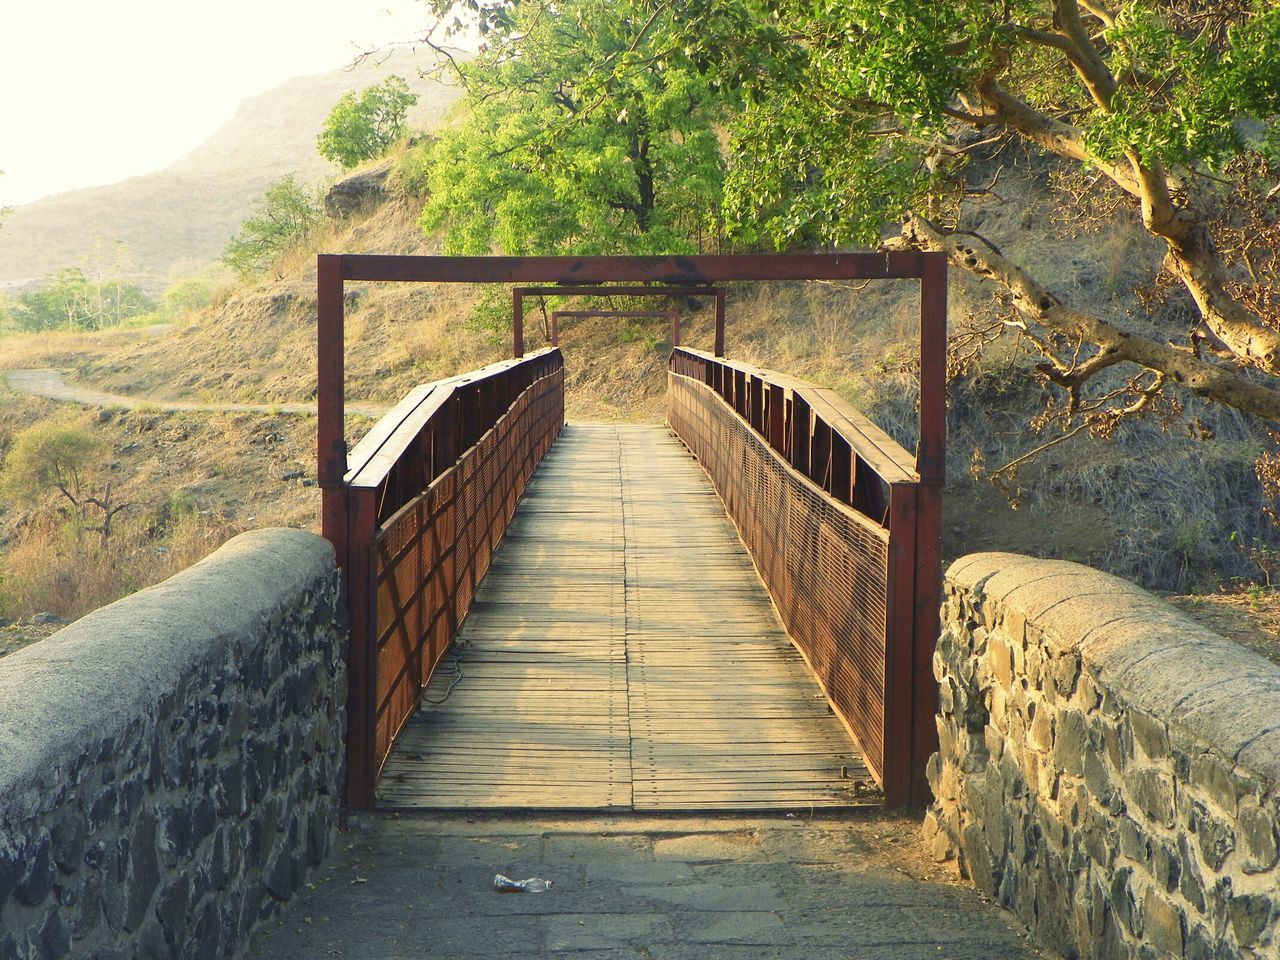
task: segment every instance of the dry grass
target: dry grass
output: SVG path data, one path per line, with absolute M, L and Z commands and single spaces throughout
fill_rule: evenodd
M 1046 398 L 1030 375 L 1035 359 L 1016 337 L 1005 337 L 987 349 L 980 370 L 952 384 L 949 413 L 949 473 L 945 552 L 948 558 L 984 548 L 1079 560 L 1153 587 L 1186 591 L 1258 574 L 1235 543 L 1276 538 L 1262 523 L 1261 496 L 1250 465 L 1263 444 L 1255 426 L 1232 413 L 1190 404 L 1220 438 L 1207 444 L 1150 424 L 1131 424 L 1110 444 L 1081 436 L 1021 474 L 1022 509 L 1014 511 L 995 489 L 968 476 L 975 449 L 994 467 L 1043 441 L 1026 426 Z M 281 259 L 272 275 L 255 285 L 221 293 L 210 308 L 161 337 L 25 344 L 20 353 L 5 351 L 4 366 L 75 366 L 81 378 L 110 391 L 146 396 L 273 403 L 310 399 L 315 391 L 315 283 L 313 250 L 298 250 Z M 796 374 L 830 387 L 870 415 L 909 450 L 916 440 L 917 284 L 904 281 L 875 283 L 786 283 L 729 285 L 727 343 L 729 356 Z M 347 391 L 350 398 L 394 402 L 412 386 L 479 366 L 507 355 L 508 341 L 467 323 L 481 295 L 477 288 L 451 285 L 351 284 L 347 309 Z M 658 321 L 624 336 L 612 320 L 580 320 L 567 324 L 561 339 L 567 362 L 566 409 L 570 419 L 661 422 L 665 414 L 667 331 Z M 1028 194 L 990 213 L 983 229 L 1074 302 L 1124 310 L 1134 281 L 1154 254 L 1143 237 L 1112 226 L 1076 239 L 1071 258 L 1024 244 L 1022 218 L 1044 215 L 1043 203 Z M 238 500 L 234 525 L 309 521 L 275 508 L 275 491 L 234 455 L 244 425 L 210 419 L 162 456 L 207 471 L 198 494 Z M 438 253 L 435 242 L 422 236 L 415 222 L 420 201 L 401 194 L 382 206 L 328 227 L 318 242 L 324 249 L 379 253 Z M 953 317 L 989 312 L 988 289 L 955 275 L 950 293 Z M 711 302 L 687 313 L 684 343 L 704 349 L 712 345 Z M 157 490 L 189 488 L 166 466 L 138 466 Z M 544 343 L 535 302 L 525 326 L 530 349 Z M 313 469 L 309 438 L 297 449 L 297 468 Z
M 1189 616 L 1215 632 L 1244 646 L 1280 665 L 1280 593 L 1273 589 L 1251 589 L 1239 592 L 1167 597 L 1171 602 Z
M 237 532 L 265 525 L 318 527 L 318 489 L 282 477 L 299 469 L 314 477 L 314 427 L 311 419 L 241 414 L 205 416 L 137 412 L 115 413 L 84 410 L 80 424 L 103 438 L 110 452 L 104 465 L 117 489 L 117 501 L 135 504 L 116 517 L 116 529 L 106 544 L 67 514 L 54 491 L 34 504 L 8 504 L 0 515 L 0 616 L 15 619 L 46 611 L 70 619 L 167 577 L 207 554 Z M 57 404 L 9 395 L 0 397 L 0 455 L 6 450 L 11 437 L 26 426 L 64 410 Z

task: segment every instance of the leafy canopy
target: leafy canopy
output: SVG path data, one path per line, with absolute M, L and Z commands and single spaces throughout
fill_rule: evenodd
M 262 199 L 255 205 L 253 214 L 242 223 L 238 232 L 229 243 L 221 260 L 247 280 L 266 271 L 283 252 L 305 241 L 323 220 L 323 204 L 318 193 L 297 183 L 292 174 L 268 186 Z
M 6 455 L 0 477 L 0 488 L 16 501 L 34 501 L 53 491 L 59 491 L 76 502 L 82 497 L 90 474 L 104 452 L 104 444 L 86 429 L 76 424 L 54 419 L 42 421 L 19 432 L 14 438 Z
M 13 301 L 9 311 L 11 325 L 18 330 L 33 332 L 57 330 L 92 331 L 120 325 L 130 319 L 154 311 L 155 304 L 138 285 L 115 278 L 89 278 L 80 268 L 67 268 L 47 277 L 38 289 L 19 294 Z
M 417 102 L 418 96 L 412 93 L 403 78 L 393 75 L 382 82 L 364 89 L 358 94 L 350 92 L 343 95 L 328 116 L 317 140 L 317 148 L 320 155 L 347 169 L 384 154 L 401 136 L 409 108 Z
M 446 253 L 483 254 L 498 250 L 512 255 L 694 252 L 717 247 L 722 235 L 719 218 L 725 164 L 714 124 L 723 116 L 723 100 L 690 64 L 653 46 L 655 19 L 635 0 L 569 0 L 554 5 L 520 4 L 504 9 L 505 31 L 489 33 L 487 48 L 473 61 L 455 65 L 468 95 L 469 115 L 431 147 L 424 178 L 430 194 L 420 222 L 427 232 L 443 231 Z

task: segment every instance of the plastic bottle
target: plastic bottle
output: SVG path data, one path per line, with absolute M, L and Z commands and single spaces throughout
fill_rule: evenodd
M 494 888 L 495 892 L 508 893 L 524 892 L 531 893 L 542 893 L 550 889 L 552 882 L 541 878 L 535 877 L 520 881 L 514 880 L 501 874 L 496 874 L 494 880 Z

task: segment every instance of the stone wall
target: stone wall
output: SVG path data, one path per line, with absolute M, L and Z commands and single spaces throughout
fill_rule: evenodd
M 1135 586 L 1077 564 L 998 554 L 976 554 L 957 561 L 947 573 L 942 632 L 934 663 L 940 684 L 939 749 L 928 769 L 936 799 L 924 826 L 938 858 L 958 854 L 963 871 L 1026 923 L 1040 942 L 1071 958 L 1274 958 L 1280 956 L 1280 869 L 1277 865 L 1280 785 L 1280 667 L 1217 636 Z
M 329 544 L 312 534 L 294 530 L 262 530 L 240 536 L 199 564 L 167 581 L 88 615 L 55 635 L 0 660 L 0 958 L 233 957 L 251 930 L 300 888 L 308 868 L 323 859 L 335 835 L 343 765 L 346 630 L 339 619 L 339 585 Z

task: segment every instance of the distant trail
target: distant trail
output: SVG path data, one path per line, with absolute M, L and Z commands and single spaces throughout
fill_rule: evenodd
M 248 413 L 315 415 L 316 403 L 251 404 L 229 402 L 221 403 L 206 403 L 178 400 L 159 400 L 111 394 L 85 387 L 64 383 L 61 371 L 53 369 L 23 369 L 3 372 L 9 388 L 19 393 L 87 405 L 131 409 L 145 409 L 169 412 Z M 345 408 L 346 412 L 378 417 L 390 408 L 385 405 L 366 403 L 348 403 Z

